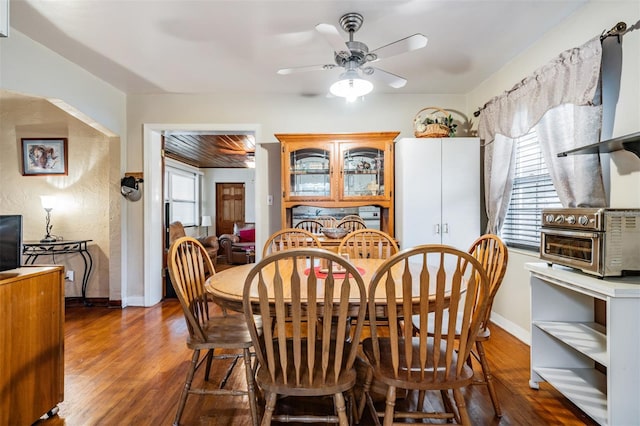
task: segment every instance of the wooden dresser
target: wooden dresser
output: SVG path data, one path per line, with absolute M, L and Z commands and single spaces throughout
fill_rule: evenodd
M 0 376 L 0 425 L 25 425 L 32 424 L 45 414 L 57 412 L 57 404 L 63 401 L 64 391 L 64 354 L 63 350 L 64 298 L 64 268 L 60 266 L 35 267 L 35 266 L 0 272 Z

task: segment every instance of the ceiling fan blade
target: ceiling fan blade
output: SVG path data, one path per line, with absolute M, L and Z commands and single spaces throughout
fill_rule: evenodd
M 401 39 L 387 45 L 378 48 L 368 53 L 376 57 L 370 61 L 375 61 L 381 59 L 386 58 L 404 53 L 426 47 L 428 41 L 427 37 L 421 34 L 414 34 L 414 35 Z
M 329 70 L 334 68 L 337 66 L 334 64 L 328 64 L 324 65 L 317 65 L 307 66 L 288 68 L 279 69 L 276 74 L 285 75 L 300 72 L 314 71 L 325 70 Z
M 401 88 L 405 86 L 408 81 L 404 78 L 394 74 L 375 67 L 371 67 L 373 71 L 372 75 L 386 84 L 394 88 Z
M 328 24 L 318 24 L 315 28 L 325 39 L 333 49 L 335 53 L 345 58 L 351 56 L 351 52 L 335 26 Z

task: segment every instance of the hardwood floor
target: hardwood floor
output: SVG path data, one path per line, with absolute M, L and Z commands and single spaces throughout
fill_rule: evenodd
M 65 334 L 65 401 L 61 403 L 58 415 L 38 423 L 45 426 L 68 425 L 168 425 L 172 423 L 191 354 L 185 343 L 187 331 L 179 301 L 170 299 L 150 308 L 131 307 L 123 309 L 92 307 L 69 307 L 66 311 Z M 492 329 L 492 337 L 485 346 L 493 370 L 504 415 L 501 420 L 496 418 L 485 386 L 472 386 L 465 390 L 469 413 L 476 425 L 596 425 L 589 418 L 544 382 L 538 391 L 529 388 L 529 347 L 494 325 Z M 189 396 L 181 425 L 241 425 L 250 424 L 248 405 L 245 397 L 231 397 Z M 229 382 L 229 386 L 244 385 L 244 373 L 240 362 Z M 219 377 L 225 366 L 212 369 L 212 377 Z M 371 418 L 366 417 L 361 424 L 372 424 Z M 434 407 L 441 403 L 435 397 Z M 200 371 L 196 380 L 202 380 Z

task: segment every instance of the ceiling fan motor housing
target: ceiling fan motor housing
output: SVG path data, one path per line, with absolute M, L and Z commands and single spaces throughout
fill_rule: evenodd
M 368 59 L 368 53 L 369 51 L 367 45 L 361 42 L 355 41 L 347 41 L 346 44 L 352 54 L 346 58 L 341 56 L 337 52 L 335 55 L 335 61 L 338 66 L 344 67 L 348 69 L 353 68 L 357 68 L 364 64 Z
M 347 32 L 351 34 L 359 30 L 362 25 L 364 19 L 362 15 L 358 13 L 352 12 L 353 13 L 348 13 L 342 16 L 339 21 L 340 26 Z

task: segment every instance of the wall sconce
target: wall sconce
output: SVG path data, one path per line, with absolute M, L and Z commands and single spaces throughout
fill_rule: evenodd
M 212 225 L 212 220 L 211 216 L 202 216 L 201 221 L 201 226 L 205 227 L 206 233 L 207 236 L 208 234 L 208 227 Z
M 39 241 L 42 242 L 56 242 L 56 237 L 52 236 L 50 232 L 52 228 L 51 221 L 51 212 L 55 206 L 56 200 L 54 196 L 41 196 L 41 202 L 42 206 L 46 212 L 46 224 L 45 226 L 46 234 L 44 238 Z

